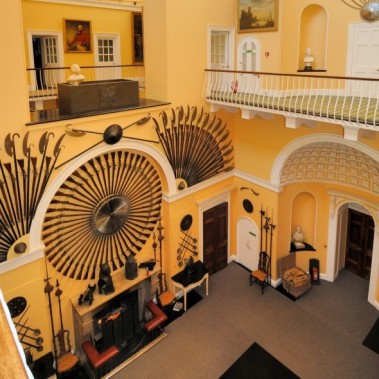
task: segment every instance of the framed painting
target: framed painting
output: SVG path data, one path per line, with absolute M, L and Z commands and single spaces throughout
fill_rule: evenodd
M 76 20 L 72 20 L 64 19 L 64 29 L 65 51 L 70 52 L 83 53 L 92 51 L 91 36 L 91 21 Z
M 142 14 L 140 13 L 133 13 L 133 36 L 134 54 L 134 58 L 133 60 L 135 64 L 143 63 L 144 59 L 143 52 L 143 27 Z
M 249 33 L 265 31 L 274 31 L 278 30 L 278 4 L 279 0 L 238 0 L 238 31 L 242 33 Z

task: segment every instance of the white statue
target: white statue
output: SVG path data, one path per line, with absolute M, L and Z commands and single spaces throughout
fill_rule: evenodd
M 304 70 L 309 71 L 313 70 L 312 69 L 312 64 L 314 60 L 314 57 L 312 55 L 311 48 L 307 48 L 305 52 L 304 61 L 305 65 Z
M 84 75 L 80 74 L 80 66 L 77 64 L 72 64 L 71 67 L 71 71 L 74 73 L 68 77 L 67 82 L 71 85 L 77 86 L 78 85 L 83 81 L 85 80 L 85 79 Z
M 300 225 L 297 225 L 296 228 L 295 232 L 293 233 L 292 238 L 294 244 L 297 249 L 305 248 L 305 246 L 304 242 L 305 238 L 304 234 Z

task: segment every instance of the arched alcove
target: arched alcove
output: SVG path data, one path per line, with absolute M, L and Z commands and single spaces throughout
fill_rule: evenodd
M 298 66 L 300 70 L 304 69 L 304 59 L 305 51 L 308 47 L 311 49 L 314 60 L 312 66 L 313 70 L 322 70 L 326 69 L 326 57 L 328 20 L 327 11 L 321 6 L 316 4 L 312 4 L 306 7 L 305 7 L 302 13 L 300 22 Z
M 295 230 L 297 225 L 300 225 L 305 236 L 305 242 L 313 246 L 314 244 L 315 237 L 314 233 L 316 221 L 316 201 L 313 195 L 307 192 L 299 192 L 295 197 L 292 204 L 291 231 L 292 234 Z

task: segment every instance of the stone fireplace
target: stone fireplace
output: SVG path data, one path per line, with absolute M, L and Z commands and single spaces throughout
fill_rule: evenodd
M 87 340 L 92 341 L 99 350 L 105 349 L 110 346 L 114 345 L 120 347 L 124 347 L 137 331 L 143 319 L 145 306 L 146 302 L 152 298 L 156 291 L 158 283 L 158 275 L 160 268 L 156 267 L 151 271 L 146 271 L 146 269 L 138 269 L 138 276 L 132 280 L 126 280 L 123 269 L 112 278 L 116 292 L 108 295 L 99 294 L 96 289 L 92 305 L 86 304 L 79 305 L 78 301 L 80 294 L 71 299 L 75 339 L 76 351 L 82 362 L 86 361 L 84 355 L 81 351 L 80 347 L 83 342 Z

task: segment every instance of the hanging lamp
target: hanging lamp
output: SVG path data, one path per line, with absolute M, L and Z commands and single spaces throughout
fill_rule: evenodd
M 379 18 L 379 1 L 365 0 L 340 0 L 344 3 L 350 7 L 355 9 L 359 9 L 360 11 L 360 16 L 365 20 L 371 22 L 377 21 Z

